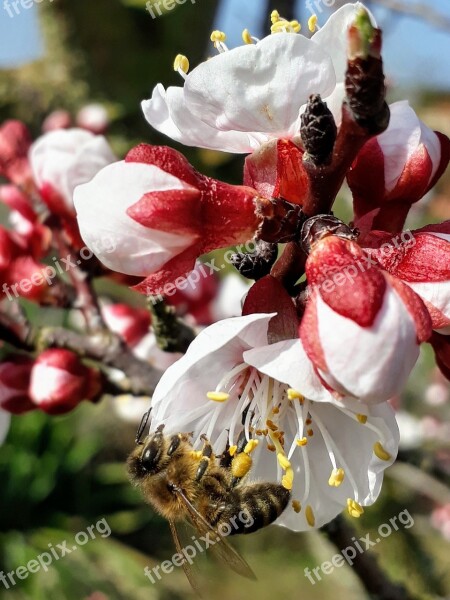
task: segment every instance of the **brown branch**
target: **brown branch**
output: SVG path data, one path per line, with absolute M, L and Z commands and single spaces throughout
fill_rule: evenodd
M 411 595 L 403 585 L 394 583 L 388 578 L 386 574 L 379 566 L 376 556 L 369 551 L 355 555 L 352 567 L 355 571 L 367 592 L 370 596 L 379 600 L 415 600 L 415 597 Z M 352 539 L 356 536 L 356 532 L 346 520 L 340 515 L 322 529 L 328 538 L 336 547 L 339 551 L 353 544 Z

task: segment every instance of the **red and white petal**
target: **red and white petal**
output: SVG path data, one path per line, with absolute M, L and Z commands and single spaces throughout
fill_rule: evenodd
M 113 270 L 131 275 L 144 276 L 157 270 L 174 257 L 193 244 L 197 238 L 191 234 L 177 235 L 150 229 L 142 225 L 128 215 L 127 210 L 137 202 L 149 191 L 188 190 L 192 191 L 192 187 L 173 176 L 152 165 L 120 161 L 101 170 L 92 181 L 77 188 L 74 196 L 78 222 L 82 238 L 87 245 L 106 266 Z

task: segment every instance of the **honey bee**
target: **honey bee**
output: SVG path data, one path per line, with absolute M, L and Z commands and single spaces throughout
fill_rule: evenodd
M 291 493 L 280 484 L 272 483 L 244 483 L 252 464 L 251 453 L 257 443 L 256 439 L 248 441 L 242 431 L 236 446 L 226 449 L 221 456 L 215 456 L 211 443 L 202 435 L 203 450 L 195 451 L 190 441 L 191 434 L 181 433 L 170 436 L 163 435 L 163 425 L 141 441 L 149 416 L 149 411 L 143 417 L 136 438 L 136 447 L 129 456 L 127 466 L 131 482 L 140 489 L 146 501 L 161 515 L 168 520 L 178 553 L 183 554 L 176 523 L 188 520 L 201 536 L 209 536 L 214 542 L 210 550 L 217 559 L 242 576 L 255 579 L 254 573 L 246 562 L 222 536 L 243 533 L 251 533 L 270 524 L 280 516 L 289 502 Z M 201 596 L 196 580 L 185 559 L 182 565 L 190 583 L 195 591 Z M 246 519 L 237 519 L 237 514 L 246 514 Z

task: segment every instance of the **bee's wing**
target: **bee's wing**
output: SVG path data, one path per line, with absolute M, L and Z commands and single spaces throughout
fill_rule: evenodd
M 191 568 L 186 559 L 183 560 L 182 566 L 188 580 L 192 588 L 199 598 L 203 598 L 204 597 L 201 592 L 199 583 Z M 170 529 L 172 534 L 173 539 L 176 547 L 177 553 L 183 555 L 182 549 L 183 550 L 178 533 L 176 526 L 174 521 L 169 520 Z
M 193 525 L 200 534 L 207 537 L 210 544 L 208 548 L 220 562 L 225 564 L 236 573 L 250 579 L 256 580 L 256 576 L 248 564 L 239 554 L 207 521 L 197 510 L 178 487 L 175 492 L 184 504 L 188 512 Z

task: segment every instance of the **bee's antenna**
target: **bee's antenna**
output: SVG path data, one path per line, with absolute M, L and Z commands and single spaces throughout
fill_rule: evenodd
M 143 443 L 141 440 L 145 428 L 146 428 L 150 415 L 152 408 L 151 406 L 150 409 L 144 414 L 142 418 L 136 435 L 135 442 L 137 444 L 142 445 Z

